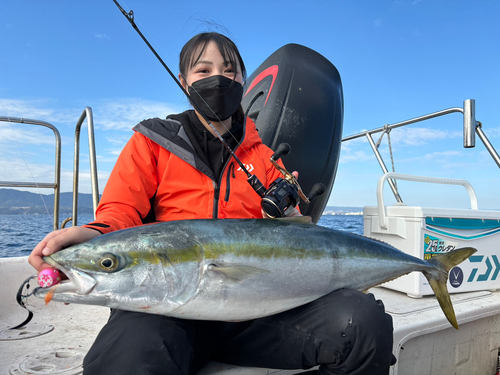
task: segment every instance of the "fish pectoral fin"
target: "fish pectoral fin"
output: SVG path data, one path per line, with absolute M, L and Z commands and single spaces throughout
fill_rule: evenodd
M 222 275 L 231 280 L 236 281 L 241 281 L 249 277 L 260 275 L 265 273 L 269 273 L 270 271 L 256 267 L 236 265 L 232 266 L 220 266 L 212 264 L 208 266 L 208 270 Z

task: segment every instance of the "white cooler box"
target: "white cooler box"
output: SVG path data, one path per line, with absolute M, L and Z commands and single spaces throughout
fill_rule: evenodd
M 461 247 L 473 247 L 477 249 L 476 253 L 449 272 L 448 291 L 452 293 L 500 289 L 500 211 L 492 211 L 478 210 L 476 196 L 472 187 L 467 181 L 434 178 L 388 173 L 380 178 L 377 190 L 378 207 L 364 207 L 364 235 L 384 241 L 406 253 L 422 259 L 426 259 Z M 416 207 L 411 207 L 400 204 L 384 207 L 382 187 L 387 178 L 434 183 L 462 185 L 468 190 L 471 201 L 471 209 L 447 209 Z M 421 272 L 413 272 L 382 285 L 384 287 L 403 292 L 412 297 L 434 294 L 428 282 Z

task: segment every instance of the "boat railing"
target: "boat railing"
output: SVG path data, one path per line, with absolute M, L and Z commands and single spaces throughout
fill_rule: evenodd
M 94 220 L 99 199 L 98 180 L 96 156 L 92 109 L 87 106 L 82 113 L 77 123 L 75 131 L 74 165 L 73 176 L 73 195 L 72 218 L 72 225 L 77 226 L 78 199 L 79 167 L 79 159 L 80 139 L 81 127 L 85 119 L 87 119 L 88 138 L 89 150 L 90 172 L 92 197 L 93 203 L 93 210 Z
M 79 159 L 80 151 L 80 136 L 82 124 L 87 120 L 89 150 L 90 170 L 91 185 L 93 205 L 94 218 L 99 199 L 98 186 L 98 180 L 94 133 L 93 118 L 92 108 L 86 107 L 83 111 L 76 125 L 75 134 L 73 177 L 73 194 L 72 217 L 64 220 L 60 227 L 63 228 L 67 222 L 72 221 L 73 226 L 77 226 L 78 206 Z M 59 132 L 55 126 L 47 122 L 38 120 L 5 116 L 0 116 L 0 122 L 27 124 L 47 127 L 53 131 L 55 138 L 55 177 L 53 183 L 28 182 L 4 181 L 0 181 L 0 187 L 48 188 L 54 189 L 54 201 L 53 230 L 59 229 L 60 196 L 61 178 L 61 137 Z
M 53 131 L 55 138 L 55 177 L 53 183 L 26 182 L 4 181 L 0 181 L 0 187 L 13 187 L 36 188 L 52 188 L 54 191 L 54 203 L 53 226 L 54 230 L 58 230 L 59 216 L 60 194 L 60 182 L 61 160 L 61 139 L 60 134 L 56 127 L 48 122 L 30 119 L 5 116 L 0 116 L 0 122 L 27 124 L 46 127 Z
M 458 112 L 463 114 L 464 148 L 471 148 L 475 147 L 475 135 L 477 134 L 497 165 L 500 169 L 500 157 L 482 129 L 482 122 L 476 121 L 475 112 L 475 99 L 468 99 L 464 101 L 463 107 L 455 107 L 435 112 L 393 124 L 388 124 L 378 128 L 351 135 L 343 138 L 342 142 L 353 140 L 359 138 L 366 137 L 385 175 L 389 172 L 378 149 L 378 145 L 376 145 L 371 135 L 382 132 L 389 133 L 392 129 L 408 125 L 438 117 Z M 395 197 L 398 202 L 403 203 L 400 196 L 395 183 L 393 179 L 389 178 L 388 182 Z

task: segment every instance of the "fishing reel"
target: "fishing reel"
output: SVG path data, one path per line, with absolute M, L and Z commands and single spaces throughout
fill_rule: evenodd
M 279 165 L 277 162 L 281 157 L 289 154 L 291 150 L 290 144 L 283 143 L 278 146 L 276 151 L 272 156 L 270 160 L 273 165 L 283 174 L 283 178 L 276 179 L 262 195 L 262 200 L 261 204 L 262 208 L 267 215 L 272 218 L 277 218 L 286 216 L 287 210 L 292 209 L 298 205 L 301 199 L 308 204 L 316 197 L 322 195 L 326 189 L 322 183 L 315 184 L 308 196 L 304 194 L 295 176 Z

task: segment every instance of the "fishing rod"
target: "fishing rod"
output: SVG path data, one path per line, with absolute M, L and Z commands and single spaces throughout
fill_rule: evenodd
M 283 174 L 284 178 L 279 178 L 274 181 L 267 190 L 255 174 L 252 175 L 219 133 L 205 113 L 201 110 L 195 101 L 191 99 L 190 95 L 149 42 L 139 29 L 135 23 L 133 9 L 127 13 L 120 5 L 117 0 L 113 1 L 132 26 L 150 49 L 182 91 L 186 95 L 196 111 L 201 115 L 230 154 L 247 176 L 247 181 L 258 195 L 262 198 L 262 207 L 266 214 L 272 218 L 285 216 L 285 211 L 290 207 L 296 207 L 301 197 L 307 204 L 317 196 L 323 194 L 326 189 L 324 185 L 320 183 L 314 185 L 308 197 L 304 194 L 295 176 L 280 166 L 277 162 L 281 157 L 287 155 L 290 151 L 290 147 L 287 143 L 280 144 L 270 160 L 273 165 Z M 199 94 L 198 94 L 212 112 L 216 118 L 219 118 Z

